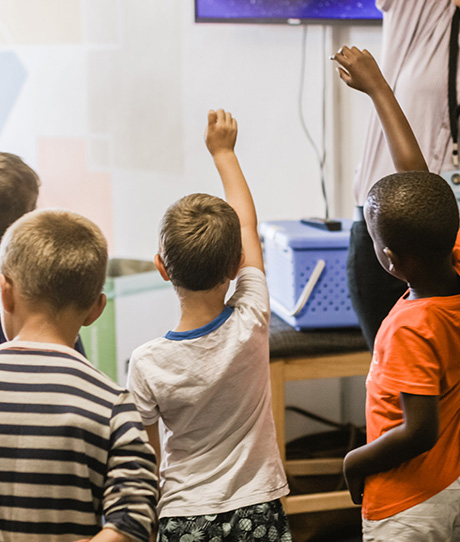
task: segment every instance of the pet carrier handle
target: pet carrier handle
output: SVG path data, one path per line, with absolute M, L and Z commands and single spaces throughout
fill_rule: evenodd
M 309 298 L 317 282 L 318 281 L 325 266 L 325 261 L 321 259 L 317 261 L 314 269 L 301 294 L 295 306 L 292 310 L 287 309 L 286 307 L 279 302 L 273 299 L 270 300 L 272 307 L 276 307 L 276 310 L 286 314 L 286 316 L 296 316 L 303 309 Z

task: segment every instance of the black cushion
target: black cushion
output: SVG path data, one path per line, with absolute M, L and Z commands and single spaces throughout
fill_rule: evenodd
M 330 354 L 363 351 L 368 350 L 365 340 L 360 329 L 354 328 L 312 329 L 301 331 L 296 330 L 272 312 L 270 326 L 270 359 L 288 357 L 317 356 Z

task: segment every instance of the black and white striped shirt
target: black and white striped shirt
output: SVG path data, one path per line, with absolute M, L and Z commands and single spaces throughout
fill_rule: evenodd
M 92 366 L 87 360 L 72 349 L 57 345 L 19 342 L 1 344 L 0 351 L 0 541 L 5 542 L 68 542 L 93 536 L 104 526 L 113 528 L 137 541 L 148 542 L 158 495 L 155 457 L 146 437 L 139 415 L 129 394 Z

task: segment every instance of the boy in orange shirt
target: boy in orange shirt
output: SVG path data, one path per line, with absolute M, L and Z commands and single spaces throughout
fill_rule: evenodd
M 426 171 L 419 147 L 393 95 L 370 54 L 354 48 L 344 48 L 333 57 L 341 64 L 340 75 L 349 86 L 368 93 L 377 108 L 398 173 L 380 179 L 369 192 L 364 209 L 365 218 L 379 263 L 392 275 L 408 283 L 409 289 L 393 308 L 379 329 L 374 347 L 373 359 L 367 380 L 367 397 L 366 412 L 368 444 L 350 452 L 344 460 L 345 477 L 354 502 L 363 505 L 363 541 L 435 541 L 460 540 L 460 326 L 460 264 L 454 265 L 453 252 L 459 226 L 459 212 L 454 193 L 442 178 Z M 421 168 L 406 167 L 419 162 Z

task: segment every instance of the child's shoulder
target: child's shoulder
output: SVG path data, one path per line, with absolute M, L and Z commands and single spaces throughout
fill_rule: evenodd
M 52 366 L 56 367 L 56 370 L 61 371 L 68 378 L 74 378 L 76 386 L 81 388 L 84 386 L 86 391 L 110 401 L 116 401 L 118 396 L 125 392 L 125 388 L 121 386 L 99 368 L 88 358 L 79 352 L 73 349 L 56 345 L 52 349 L 50 345 L 44 345 L 41 349 L 39 348 L 33 353 L 40 358 L 42 364 L 52 370 Z
M 270 302 L 267 282 L 265 274 L 260 269 L 253 267 L 243 267 L 238 274 L 237 278 L 235 291 L 228 301 L 229 306 L 242 308 L 246 307 L 252 311 L 261 312 L 268 315 L 270 310 Z
M 80 377 L 90 385 L 99 390 L 100 393 L 106 395 L 106 399 L 111 398 L 112 401 L 116 401 L 119 396 L 125 393 L 126 389 L 115 381 L 99 368 L 89 359 L 76 351 L 75 354 L 68 357 L 69 361 L 72 360 L 71 362 L 74 368 L 80 373 Z
M 264 294 L 268 291 L 267 279 L 265 273 L 261 270 L 255 267 L 247 266 L 240 269 L 236 278 L 236 291 L 249 292 L 260 292 Z
M 68 393 L 78 400 L 82 398 L 93 403 L 95 409 L 104 404 L 109 405 L 118 402 L 118 397 L 124 393 L 125 389 L 113 380 L 98 368 L 87 358 L 72 348 L 57 344 L 21 341 L 14 343 L 5 343 L 0 346 L 0 352 L 3 360 L 7 360 L 18 367 L 18 371 L 28 372 L 30 367 L 37 372 L 36 382 L 48 384 L 51 380 L 51 386 L 64 386 Z
M 460 295 L 431 297 L 412 300 L 401 298 L 392 309 L 382 325 L 382 327 L 390 337 L 396 335 L 407 335 L 409 333 L 414 336 L 418 336 L 422 340 L 427 340 L 438 339 L 444 335 L 441 331 L 448 330 L 460 333 L 460 320 L 456 316 L 460 310 Z
M 144 363 L 148 363 L 155 358 L 159 357 L 163 357 L 163 353 L 166 354 L 170 350 L 175 349 L 176 346 L 174 342 L 166 339 L 165 335 L 164 335 L 148 341 L 135 348 L 131 354 L 130 363 L 132 365 L 139 365 Z
M 245 266 L 243 265 L 240 269 L 238 273 L 238 278 L 242 276 L 246 276 L 247 275 L 252 277 L 256 277 L 256 275 L 260 279 L 266 280 L 266 276 L 264 272 L 260 269 L 256 267 L 252 266 Z

